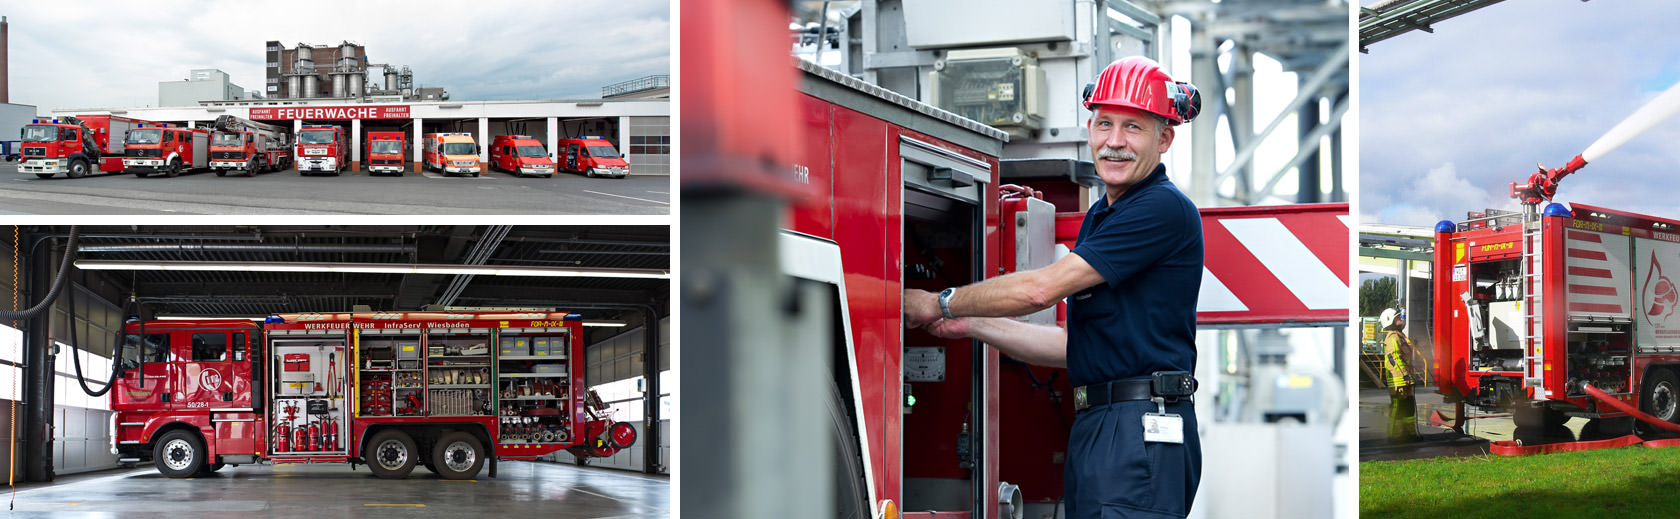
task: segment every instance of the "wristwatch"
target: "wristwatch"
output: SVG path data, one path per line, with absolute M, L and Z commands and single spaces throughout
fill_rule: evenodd
M 954 293 L 955 289 L 954 287 L 943 290 L 938 296 L 938 303 L 942 314 L 945 319 L 954 319 L 957 317 L 952 314 L 950 308 L 950 300 Z

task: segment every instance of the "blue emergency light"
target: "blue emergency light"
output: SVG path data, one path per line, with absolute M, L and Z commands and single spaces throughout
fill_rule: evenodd
M 1563 204 L 1554 202 L 1547 205 L 1547 206 L 1543 211 L 1543 216 L 1559 216 L 1567 218 L 1572 218 L 1572 214 Z
M 276 314 L 268 316 L 264 320 L 264 324 L 281 324 L 285 323 L 284 319 L 280 316 Z
M 573 312 L 575 313 L 569 313 L 562 319 L 568 321 L 581 321 L 582 319 L 581 314 Z
M 1456 224 L 1450 220 L 1440 220 L 1435 227 L 1435 232 L 1440 233 L 1448 233 L 1456 231 Z

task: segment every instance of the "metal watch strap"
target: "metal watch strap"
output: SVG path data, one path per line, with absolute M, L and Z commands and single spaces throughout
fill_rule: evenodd
M 938 295 L 938 302 L 942 315 L 946 319 L 952 319 L 956 318 L 952 313 L 950 309 L 950 300 L 956 288 L 952 287 L 944 290 Z

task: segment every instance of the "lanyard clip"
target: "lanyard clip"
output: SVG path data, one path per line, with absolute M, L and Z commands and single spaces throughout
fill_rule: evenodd
M 1164 406 L 1164 397 L 1156 396 L 1149 399 L 1157 405 L 1158 413 L 1159 414 L 1165 415 L 1166 413 Z

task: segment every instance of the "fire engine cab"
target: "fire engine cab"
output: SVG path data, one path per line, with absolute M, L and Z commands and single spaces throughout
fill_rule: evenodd
M 226 465 L 273 462 L 366 464 L 377 477 L 405 478 L 418 464 L 447 479 L 469 479 L 488 463 L 493 478 L 497 459 L 531 459 L 564 449 L 581 458 L 609 456 L 635 443 L 635 428 L 605 415 L 606 405 L 588 389 L 583 375 L 581 325 L 575 313 L 431 313 L 278 314 L 259 324 L 248 320 L 149 321 L 127 323 L 111 402 L 115 430 L 113 450 L 123 462 L 153 461 L 164 476 L 183 477 L 215 471 Z
M 294 157 L 301 176 L 315 171 L 326 172 L 337 175 L 348 167 L 348 156 L 349 146 L 344 128 L 334 125 L 304 125 L 297 133 Z
M 157 123 L 111 115 L 84 115 L 43 121 L 36 119 L 22 129 L 21 163 L 17 171 L 23 174 L 33 174 L 39 178 L 49 178 L 63 172 L 68 178 L 79 178 L 93 171 L 116 172 L 122 171 L 126 136 L 131 129 L 146 125 L 161 126 Z
M 127 133 L 124 163 L 124 172 L 130 172 L 139 177 L 145 177 L 154 172 L 162 172 L 168 177 L 175 177 L 184 171 L 209 167 L 210 153 L 210 133 L 203 129 L 172 127 L 154 127 L 143 124 Z

